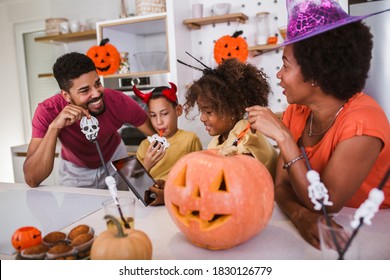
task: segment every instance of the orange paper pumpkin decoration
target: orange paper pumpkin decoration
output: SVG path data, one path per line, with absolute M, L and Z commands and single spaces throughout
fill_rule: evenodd
M 272 214 L 274 202 L 274 186 L 272 178 L 265 166 L 255 158 L 245 155 L 224 156 L 215 150 L 204 150 L 191 153 L 183 157 L 173 166 L 166 181 L 164 193 L 166 207 L 173 220 L 189 241 L 198 246 L 215 250 L 231 248 L 248 240 L 261 231 L 267 224 Z
M 219 65 L 223 60 L 231 58 L 237 58 L 240 62 L 245 62 L 248 56 L 248 47 L 247 43 L 245 39 L 239 36 L 244 32 L 241 31 L 237 31 L 232 36 L 226 35 L 217 40 L 214 46 L 214 59 Z
M 11 242 L 12 242 L 13 247 L 18 251 L 40 244 L 42 240 L 42 236 L 40 231 L 36 228 L 31 226 L 26 226 L 28 227 L 23 227 L 18 229 L 13 233 Z
M 120 54 L 114 45 L 108 43 L 110 39 L 103 39 L 99 46 L 93 46 L 88 50 L 86 55 L 92 59 L 96 67 L 97 72 L 99 75 L 103 75 L 114 74 L 119 68 L 121 59 L 120 58 Z

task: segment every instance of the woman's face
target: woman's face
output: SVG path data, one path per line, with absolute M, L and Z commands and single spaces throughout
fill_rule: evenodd
M 164 97 L 154 99 L 150 99 L 148 103 L 148 112 L 152 125 L 157 132 L 162 136 L 168 138 L 172 136 L 177 132 L 178 128 L 178 118 L 182 112 L 182 106 L 177 104 L 176 108 Z
M 305 82 L 301 73 L 301 68 L 298 64 L 293 54 L 293 50 L 292 45 L 287 45 L 289 46 L 285 46 L 282 59 L 283 59 L 283 66 L 277 74 L 277 78 L 280 79 L 280 86 L 284 89 L 283 93 L 286 97 L 288 103 L 293 104 L 306 104 L 308 97 L 312 96 L 313 90 L 314 88 L 310 82 Z
M 210 102 L 200 96 L 197 98 L 197 102 L 200 113 L 200 119 L 204 124 L 209 135 L 212 136 L 222 135 L 222 139 L 226 140 L 228 135 L 230 131 L 234 126 L 235 124 L 230 116 L 222 115 L 214 110 L 211 106 Z

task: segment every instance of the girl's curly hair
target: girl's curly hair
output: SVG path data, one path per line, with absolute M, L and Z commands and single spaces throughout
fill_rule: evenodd
M 236 120 L 241 119 L 247 107 L 255 105 L 268 106 L 268 96 L 270 91 L 270 87 L 268 83 L 266 74 L 249 63 L 244 63 L 234 58 L 225 60 L 215 69 L 206 69 L 203 76 L 192 84 L 185 94 L 186 101 L 183 105 L 186 117 L 187 117 L 197 103 L 197 100 L 200 96 L 210 102 L 210 106 L 215 111 L 222 115 L 228 115 L 234 117 Z
M 322 89 L 327 94 L 332 95 L 339 99 L 346 100 L 364 88 L 370 66 L 370 62 L 372 57 L 371 51 L 373 46 L 372 35 L 368 27 L 363 22 L 359 21 L 329 31 L 312 37 L 293 44 L 293 54 L 301 68 L 301 72 L 305 81 L 312 81 Z

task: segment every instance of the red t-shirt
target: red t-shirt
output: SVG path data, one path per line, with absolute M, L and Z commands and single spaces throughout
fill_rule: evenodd
M 97 117 L 100 129 L 98 135 L 97 140 L 102 152 L 105 162 L 109 161 L 119 144 L 121 140 L 118 130 L 123 124 L 127 123 L 137 127 L 143 124 L 147 119 L 147 113 L 130 97 L 121 92 L 106 88 L 104 91 L 104 100 L 106 108 L 105 112 Z M 99 155 L 95 144 L 89 142 L 81 131 L 80 126 L 79 121 L 74 124 L 61 129 L 58 137 L 61 143 L 61 157 L 79 166 L 90 168 L 98 168 L 101 164 Z M 32 138 L 43 138 L 50 124 L 68 103 L 61 94 L 57 94 L 39 103 L 34 115 L 32 122 Z
M 385 113 L 375 100 L 369 96 L 362 93 L 359 93 L 350 98 L 332 126 L 325 134 L 321 141 L 311 147 L 305 147 L 312 168 L 321 174 L 337 145 L 340 142 L 355 136 L 366 135 L 379 138 L 383 143 L 383 148 L 369 174 L 352 198 L 347 202 L 346 206 L 349 207 L 357 208 L 366 200 L 371 189 L 378 186 L 390 166 L 390 125 Z M 311 111 L 307 106 L 293 104 L 289 106 L 283 114 L 283 122 L 291 131 L 296 141 L 301 137 L 308 117 Z M 385 199 L 380 208 L 390 208 L 390 179 L 383 189 Z

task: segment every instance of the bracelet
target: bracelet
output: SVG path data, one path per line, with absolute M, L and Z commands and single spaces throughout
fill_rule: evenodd
M 288 162 L 283 165 L 283 169 L 287 169 L 296 162 L 302 159 L 303 159 L 303 155 L 301 155 L 297 157 Z

